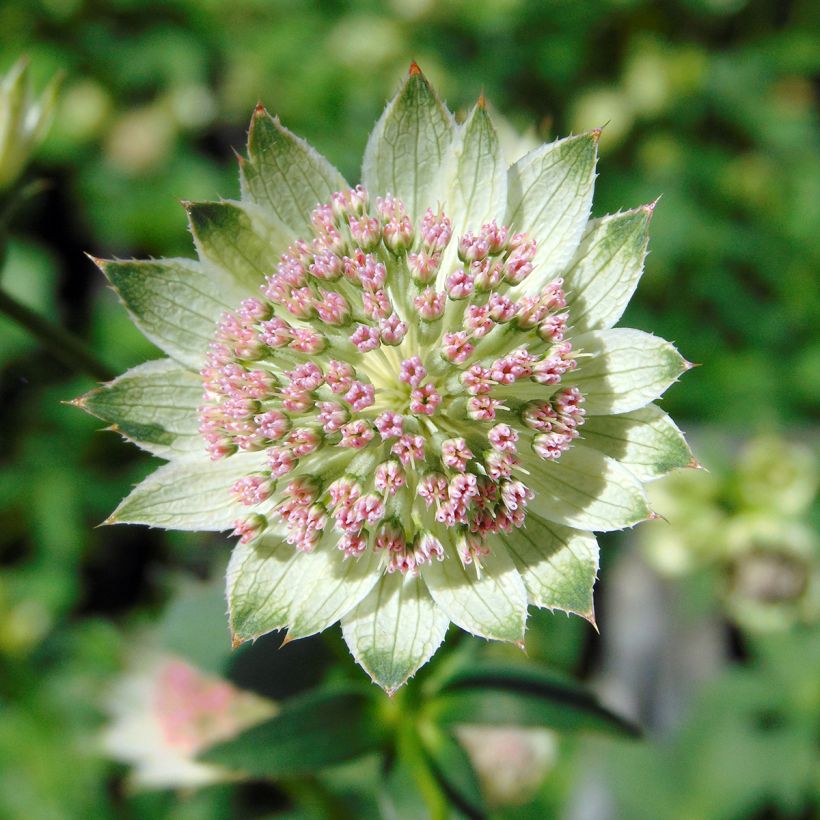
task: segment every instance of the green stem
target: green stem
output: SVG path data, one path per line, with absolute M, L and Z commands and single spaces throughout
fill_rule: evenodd
M 51 323 L 11 296 L 0 288 L 0 312 L 27 330 L 42 343 L 45 348 L 66 365 L 71 368 L 87 374 L 98 380 L 110 381 L 116 375 L 78 338 L 65 329 Z

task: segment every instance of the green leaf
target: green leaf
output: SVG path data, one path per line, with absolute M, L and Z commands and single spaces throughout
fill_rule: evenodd
M 494 219 L 500 223 L 504 216 L 506 207 L 507 167 L 500 148 L 499 139 L 485 105 L 481 102 L 475 107 L 466 121 L 459 129 L 451 147 L 449 162 L 449 177 L 446 189 L 441 191 L 441 200 L 446 201 L 447 213 L 461 232 L 478 229 L 484 224 Z
M 607 216 L 589 222 L 580 246 L 568 271 L 563 274 L 564 286 L 570 311 L 571 324 L 576 332 L 612 327 L 621 317 L 636 288 L 642 272 L 648 244 L 648 227 L 654 206 L 648 205 L 627 212 Z
M 229 741 L 212 747 L 200 756 L 200 760 L 256 777 L 273 778 L 312 774 L 316 770 L 344 762 L 379 749 L 383 741 L 371 698 L 359 689 L 338 686 L 314 691 L 285 702 L 276 716 L 243 732 Z
M 257 295 L 266 275 L 274 271 L 281 255 L 293 237 L 290 231 L 272 215 L 250 204 L 227 201 L 213 202 L 184 202 L 189 219 L 190 227 L 200 259 L 232 275 L 246 290 L 246 295 Z
M 575 351 L 586 355 L 579 356 L 579 366 L 572 376 L 572 381 L 585 395 L 585 408 L 588 415 L 604 415 L 624 413 L 638 409 L 659 398 L 672 383 L 691 366 L 681 356 L 671 343 L 654 335 L 628 328 L 617 328 L 600 331 L 593 331 L 576 336 L 572 340 Z
M 594 531 L 611 531 L 629 527 L 652 516 L 643 486 L 633 474 L 613 459 L 598 451 L 576 443 L 569 451 L 565 452 L 557 462 L 541 460 L 532 452 L 521 451 L 523 465 L 529 472 L 525 482 L 537 495 L 530 503 L 530 509 L 542 518 L 576 529 Z
M 464 749 L 448 731 L 444 730 L 432 723 L 425 723 L 419 728 L 423 751 L 431 773 L 452 805 L 467 817 L 480 819 L 486 817 L 486 808 L 476 773 Z
M 271 211 L 276 218 L 296 235 L 306 238 L 312 235 L 313 227 L 309 216 L 317 204 L 329 202 L 331 194 L 349 187 L 340 173 L 305 141 L 297 137 L 282 125 L 277 117 L 273 117 L 260 105 L 254 113 L 249 131 L 248 146 L 249 161 L 240 163 L 243 198 Z
M 184 259 L 164 259 L 160 260 L 95 260 L 119 296 L 143 334 L 166 353 L 187 367 L 198 370 L 201 366 L 221 315 L 227 310 L 232 310 L 249 294 L 230 277 L 219 271 L 206 271 L 195 261 Z
M 532 512 L 528 512 L 524 527 L 499 536 L 507 548 L 526 586 L 530 604 L 577 614 L 594 624 L 593 589 L 597 575 L 599 553 L 596 539 L 592 533 L 572 529 L 542 520 Z
M 202 380 L 199 375 L 169 359 L 161 359 L 147 362 L 128 371 L 113 381 L 93 390 L 72 403 L 97 417 L 113 425 L 113 429 L 153 454 L 169 459 L 176 456 L 194 452 L 204 453 L 204 442 L 198 431 L 197 409 L 203 400 Z
M 537 242 L 536 269 L 520 287 L 520 293 L 530 293 L 538 290 L 566 268 L 576 251 L 588 219 L 592 201 L 599 132 L 590 132 L 544 145 L 530 152 L 512 166 L 508 172 L 508 204 L 505 222 L 515 230 L 524 231 Z
M 120 504 L 105 523 L 141 524 L 179 530 L 200 531 L 221 531 L 233 528 L 235 519 L 247 516 L 249 508 L 237 501 L 229 490 L 236 480 L 264 468 L 265 453 L 239 453 L 219 461 L 212 461 L 204 457 L 190 457 L 173 461 L 160 467 L 139 484 Z
M 641 409 L 620 415 L 588 417 L 581 431 L 584 441 L 590 446 L 617 460 L 643 481 L 649 481 L 660 477 L 675 469 L 692 466 L 694 457 L 682 433 L 667 414 L 655 405 L 651 404 Z
M 474 563 L 465 567 L 452 547 L 443 561 L 435 561 L 422 567 L 421 574 L 434 601 L 455 624 L 474 635 L 490 639 L 515 642 L 523 640 L 526 617 L 527 600 L 525 587 L 509 555 L 501 544 L 495 543 L 490 554 L 482 557 L 480 570 Z
M 451 820 L 450 802 L 442 790 L 442 784 L 431 767 L 429 757 L 425 751 L 418 730 L 417 721 L 405 720 L 398 723 L 396 734 L 396 753 L 392 765 L 382 783 L 383 787 L 380 796 L 380 808 L 385 820 Z
M 430 715 L 439 725 L 474 724 L 543 727 L 565 732 L 589 730 L 635 737 L 640 736 L 640 728 L 604 707 L 593 693 L 575 682 L 538 669 L 532 665 L 506 665 L 494 663 L 480 663 L 457 671 L 445 680 L 429 705 Z
M 318 632 L 337 621 L 365 597 L 380 577 L 380 557 L 370 550 L 358 560 L 348 559 L 336 547 L 337 534 L 330 527 L 313 553 L 303 553 L 274 534 L 248 544 L 236 544 L 227 569 L 227 589 L 231 630 L 236 643 L 253 639 L 274 630 L 292 627 L 287 638 L 294 639 Z
M 406 682 L 435 652 L 443 640 L 450 620 L 434 603 L 422 578 L 393 573 L 385 574 L 364 600 L 342 619 L 343 636 L 354 658 L 378 685 L 391 694 Z
M 371 196 L 383 195 L 389 192 L 403 200 L 411 217 L 415 219 L 421 216 L 428 207 L 435 207 L 442 166 L 454 132 L 453 117 L 439 100 L 417 66 L 413 65 L 398 93 L 387 106 L 369 138 L 363 161 L 362 179 Z

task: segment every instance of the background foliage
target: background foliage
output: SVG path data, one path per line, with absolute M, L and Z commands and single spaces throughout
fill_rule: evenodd
M 532 0 L 357 2 L 250 0 L 5 0 L 0 7 L 0 71 L 27 51 L 40 87 L 59 68 L 66 76 L 54 127 L 29 174 L 52 183 L 19 214 L 9 234 L 1 284 L 21 301 L 86 338 L 115 373 L 154 355 L 82 252 L 103 256 L 190 255 L 181 200 L 235 195 L 238 187 L 231 149 L 241 150 L 249 114 L 259 99 L 354 179 L 366 136 L 411 59 L 416 59 L 453 108 L 465 110 L 482 90 L 519 131 L 533 126 L 546 138 L 604 124 L 596 213 L 631 207 L 664 195 L 654 217 L 646 275 L 624 322 L 675 340 L 688 359 L 705 363 L 669 394 L 663 405 L 703 443 L 701 458 L 729 488 L 695 501 L 695 519 L 709 507 L 730 518 L 744 512 L 731 488 L 740 440 L 756 432 L 779 433 L 812 447 L 820 383 L 817 270 L 820 263 L 820 158 L 817 119 L 820 42 L 816 3 L 754 0 Z M 282 785 L 217 786 L 182 797 L 128 793 L 121 768 L 103 759 L 97 743 L 106 683 L 121 668 L 136 629 L 151 630 L 181 581 L 218 579 L 228 551 L 224 541 L 134 528 L 94 529 L 151 464 L 113 435 L 97 434 L 95 420 L 61 404 L 94 384 L 66 370 L 14 324 L 0 317 L 0 525 L 0 759 L 0 817 L 259 817 L 285 808 L 325 817 L 333 804 L 353 813 L 379 776 L 364 765 Z M 809 616 L 791 618 L 774 639 L 727 620 L 721 590 L 725 561 L 700 561 L 675 581 L 657 580 L 625 539 L 609 539 L 601 583 L 597 598 L 603 641 L 582 622 L 538 612 L 528 637 L 529 657 L 576 676 L 594 679 L 651 729 L 648 742 L 617 747 L 565 738 L 537 801 L 504 817 L 809 817 L 812 809 L 811 772 L 804 763 L 820 695 L 804 660 L 818 641 Z M 336 636 L 290 646 L 283 662 L 268 640 L 230 662 L 231 678 L 279 700 L 350 669 Z M 664 680 L 675 694 L 675 681 L 650 663 L 631 684 L 618 674 L 617 643 L 641 640 L 641 619 L 626 621 L 617 591 L 624 578 L 637 585 L 636 598 L 667 613 L 674 645 L 658 663 L 692 660 L 696 673 L 672 705 L 664 704 Z M 194 617 L 172 648 L 189 656 L 196 646 L 225 648 L 217 611 L 209 627 Z M 706 663 L 685 641 L 694 625 L 708 622 L 715 644 Z M 785 457 L 775 442 L 773 459 L 755 468 L 763 484 Z M 818 521 L 806 505 L 797 514 L 806 528 Z M 649 594 L 659 586 L 673 592 L 659 605 Z M 214 663 L 207 651 L 195 662 Z

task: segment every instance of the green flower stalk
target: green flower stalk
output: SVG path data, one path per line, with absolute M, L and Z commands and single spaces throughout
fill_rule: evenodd
M 55 107 L 60 78 L 56 77 L 49 83 L 39 98 L 35 97 L 29 73 L 29 64 L 27 58 L 20 58 L 0 81 L 0 192 L 10 187 L 19 177 L 34 151 L 46 135 Z
M 690 366 L 669 342 L 636 330 L 614 328 L 641 276 L 653 204 L 590 221 L 599 130 L 537 147 L 508 168 L 483 98 L 459 125 L 415 65 L 369 136 L 360 185 L 352 188 L 331 164 L 259 107 L 250 126 L 247 159 L 240 160 L 242 200 L 185 203 L 199 260 L 97 261 L 140 327 L 170 357 L 140 366 L 76 402 L 152 453 L 170 460 L 123 501 L 108 521 L 195 530 L 232 530 L 240 537 L 226 574 L 231 627 L 235 644 L 284 628 L 289 640 L 315 634 L 341 620 L 344 637 L 358 663 L 388 692 L 399 687 L 436 652 L 450 622 L 484 638 L 522 643 L 528 605 L 573 612 L 593 621 L 592 590 L 599 563 L 594 531 L 620 530 L 652 517 L 642 483 L 693 461 L 681 432 L 653 402 Z

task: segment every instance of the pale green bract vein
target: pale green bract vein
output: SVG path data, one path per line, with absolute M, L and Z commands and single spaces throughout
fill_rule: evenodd
M 221 531 L 233 528 L 235 520 L 247 514 L 247 508 L 234 499 L 229 487 L 237 480 L 265 467 L 265 453 L 238 453 L 229 459 L 215 462 L 205 456 L 177 459 L 160 467 L 137 486 L 120 504 L 106 523 L 127 523 L 193 531 Z
M 537 242 L 535 271 L 517 288 L 522 294 L 534 293 L 565 269 L 576 251 L 588 219 L 593 195 L 598 135 L 594 132 L 564 139 L 535 149 L 514 164 L 508 171 L 508 203 L 505 222 L 517 230 L 523 230 Z
M 535 497 L 529 504 L 529 510 L 550 521 L 576 529 L 594 531 L 612 531 L 629 527 L 650 517 L 651 513 L 643 486 L 633 474 L 615 460 L 594 449 L 576 443 L 555 462 L 541 460 L 531 452 L 521 452 L 523 466 L 529 471 L 526 480 Z
M 438 99 L 422 75 L 416 72 L 408 78 L 395 98 L 389 103 L 370 136 L 365 152 L 362 170 L 362 182 L 372 196 L 390 193 L 402 199 L 412 219 L 418 219 L 428 207 L 435 207 L 435 194 L 439 181 L 442 165 L 454 133 L 453 117 Z
M 522 528 L 500 536 L 521 575 L 528 593 L 529 602 L 536 606 L 573 613 L 594 622 L 593 600 L 592 593 L 598 570 L 598 545 L 593 533 L 573 529 L 545 521 L 531 512 Z
M 638 409 L 660 397 L 666 390 L 689 366 L 670 342 L 645 332 L 626 328 L 617 328 L 603 331 L 593 331 L 575 336 L 572 340 L 574 350 L 578 351 L 578 369 L 573 373 L 572 381 L 585 396 L 585 408 L 588 415 L 604 415 L 628 412 Z
M 342 620 L 343 636 L 353 656 L 374 681 L 388 692 L 394 691 L 406 682 L 435 652 L 443 640 L 450 621 L 446 614 L 435 604 L 422 578 L 395 573 L 384 575 L 364 600 Z
M 202 380 L 199 375 L 169 358 L 147 362 L 129 370 L 116 379 L 92 391 L 74 402 L 79 406 L 101 419 L 111 424 L 112 428 L 152 454 L 168 459 L 193 453 L 205 454 L 204 442 L 198 431 L 197 409 L 203 402 Z
M 310 218 L 312 210 L 319 204 L 329 201 L 331 194 L 349 187 L 338 170 L 306 142 L 292 133 L 260 106 L 254 114 L 248 138 L 248 160 L 240 162 L 240 177 L 243 199 L 268 210 L 297 236 L 309 235 L 312 225 Z
M 481 557 L 481 569 L 477 568 L 475 564 L 464 566 L 455 550 L 449 549 L 445 559 L 422 566 L 421 574 L 435 602 L 455 624 L 472 634 L 492 639 L 515 642 L 523 640 L 526 617 L 527 595 L 522 579 L 502 544 L 495 542 L 491 554 Z
M 667 414 L 655 405 L 651 404 L 638 410 L 618 415 L 588 417 L 581 431 L 583 440 L 588 445 L 616 459 L 642 481 L 650 481 L 658 478 L 677 468 L 693 466 L 693 455 L 682 433 Z

